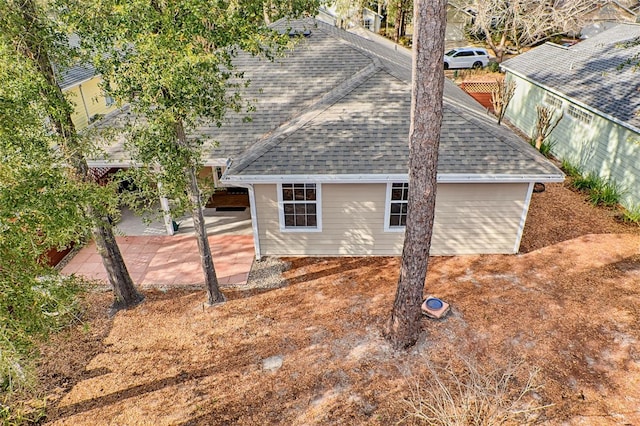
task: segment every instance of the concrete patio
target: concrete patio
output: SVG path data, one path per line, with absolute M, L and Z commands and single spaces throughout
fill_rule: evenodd
M 122 220 L 116 227 L 116 234 L 127 234 L 116 237 L 119 246 L 130 274 L 136 285 L 142 288 L 165 288 L 173 286 L 203 286 L 203 274 L 200 264 L 200 259 L 191 219 L 183 218 L 177 234 L 171 236 L 165 235 L 164 224 L 156 221 L 146 224 L 139 218 L 125 211 Z M 205 220 L 209 234 L 209 241 L 219 282 L 223 286 L 233 286 L 245 284 L 255 256 L 251 228 L 251 223 L 248 212 L 217 212 L 212 209 L 205 209 Z M 93 240 L 75 255 L 61 271 L 65 274 L 77 274 L 93 280 L 102 280 L 107 285 L 107 275 Z

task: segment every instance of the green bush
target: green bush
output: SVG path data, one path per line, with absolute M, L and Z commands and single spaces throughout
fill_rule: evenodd
M 568 160 L 567 159 L 563 159 L 561 165 L 561 167 L 565 173 L 569 176 L 574 178 L 582 175 L 582 168 L 572 163 Z
M 498 62 L 490 61 L 486 68 L 488 71 L 493 72 L 500 72 L 500 65 Z
M 543 141 L 540 147 L 539 152 L 543 154 L 544 156 L 548 158 L 552 157 L 552 152 L 551 152 L 554 146 L 556 145 L 556 141 L 552 139 L 548 139 Z M 533 138 L 529 140 L 530 145 L 534 147 L 535 149 L 536 142 Z
M 623 222 L 631 223 L 640 224 L 640 204 L 638 204 L 628 209 L 624 209 L 621 215 L 621 218 Z
M 41 268 L 49 273 L 36 278 L 30 277 L 28 272 L 10 271 L 0 279 L 0 396 L 5 397 L 11 393 L 29 388 L 35 381 L 35 374 L 33 370 L 36 343 L 46 338 L 49 334 L 60 330 L 77 320 L 79 309 L 78 296 L 82 289 L 80 280 L 74 277 L 63 277 L 50 268 Z
M 585 175 L 579 175 L 574 177 L 572 184 L 575 188 L 581 191 L 588 192 L 598 189 L 602 184 L 602 180 L 596 173 L 591 172 Z
M 588 197 L 591 203 L 595 205 L 602 205 L 608 207 L 614 207 L 619 203 L 622 192 L 616 184 L 612 182 L 608 182 L 600 180 L 596 186 L 596 187 L 591 189 Z

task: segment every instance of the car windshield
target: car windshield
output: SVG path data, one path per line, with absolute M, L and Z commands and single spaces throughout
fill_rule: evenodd
M 448 56 L 453 56 L 456 52 L 457 54 L 457 50 L 453 49 L 454 50 L 451 50 L 444 55 Z

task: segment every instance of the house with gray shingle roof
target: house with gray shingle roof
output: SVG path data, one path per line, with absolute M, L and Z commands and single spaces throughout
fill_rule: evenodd
M 518 128 L 529 135 L 533 135 L 537 116 L 536 105 L 543 105 L 556 111 L 556 117 L 563 113 L 563 118 L 551 135 L 553 155 L 582 168 L 585 173 L 594 172 L 604 179 L 616 183 L 623 191 L 622 204 L 629 209 L 640 204 L 640 80 L 635 66 L 640 54 L 640 24 L 619 24 L 614 27 L 570 47 L 565 47 L 547 43 L 501 64 L 508 78 L 516 83 L 515 94 L 506 111 L 506 118 Z
M 237 67 L 251 83 L 242 95 L 256 107 L 248 123 L 243 114 L 229 114 L 221 126 L 203 126 L 197 133 L 209 139 L 203 151 L 203 164 L 223 172 L 218 182 L 228 187 L 242 187 L 248 190 L 253 227 L 256 256 L 314 255 L 323 256 L 401 255 L 407 203 L 411 82 L 411 52 L 371 34 L 366 39 L 315 20 L 279 22 L 280 30 L 306 34 L 286 56 L 271 62 L 240 53 L 235 62 Z M 518 251 L 534 183 L 563 181 L 564 176 L 560 170 L 507 128 L 497 125 L 495 118 L 451 82 L 446 82 L 444 116 L 438 170 L 438 189 L 431 254 L 440 255 L 491 253 L 514 253 Z M 126 165 L 125 153 L 114 148 L 113 164 Z M 103 160 L 93 165 L 107 165 Z

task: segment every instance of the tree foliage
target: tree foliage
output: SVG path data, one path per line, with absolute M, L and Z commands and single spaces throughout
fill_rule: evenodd
M 534 46 L 555 36 L 576 33 L 582 26 L 585 14 L 593 8 L 593 0 L 574 0 L 570 1 L 556 0 L 552 1 L 542 0 L 517 1 L 495 0 L 463 0 L 458 7 L 473 11 L 474 17 L 470 28 L 471 32 L 486 42 L 494 52 L 498 61 L 501 62 L 506 52 L 520 53 L 522 48 Z
M 58 147 L 62 140 L 46 123 L 49 106 L 41 94 L 47 84 L 37 70 L 7 42 L 4 33 L 0 38 L 0 394 L 24 387 L 30 376 L 30 362 L 36 341 L 51 332 L 63 327 L 74 319 L 77 307 L 75 296 L 81 290 L 76 279 L 61 277 L 46 261 L 46 254 L 50 249 L 67 247 L 71 243 L 85 239 L 92 224 L 81 207 L 87 203 L 99 203 L 106 206 L 104 192 L 96 191 L 85 182 L 77 180 Z
M 81 38 L 83 47 L 103 77 L 106 89 L 120 104 L 129 104 L 133 114 L 126 131 L 128 149 L 134 160 L 145 166 L 135 172 L 139 177 L 145 173 L 151 173 L 144 188 L 151 189 L 150 181 L 157 178 L 159 194 L 192 211 L 210 304 L 224 300 L 218 285 L 202 215 L 202 194 L 197 182 L 205 138 L 197 132 L 200 126 L 213 124 L 220 126 L 227 111 L 241 111 L 251 109 L 240 96 L 239 90 L 245 83 L 242 73 L 234 71 L 233 59 L 241 52 L 273 58 L 290 44 L 289 34 L 280 34 L 263 24 L 266 7 L 270 16 L 299 15 L 317 8 L 317 0 L 286 2 L 267 2 L 252 0 L 238 2 L 195 0 L 105 0 L 88 2 L 78 1 L 69 7 L 68 16 Z
M 85 184 L 97 192 L 104 192 L 92 181 L 86 159 L 87 146 L 76 130 L 71 118 L 72 104 L 64 95 L 58 83 L 61 72 L 77 60 L 75 49 L 70 46 L 65 26 L 57 19 L 59 10 L 46 0 L 3 0 L 0 4 L 0 35 L 5 46 L 10 49 L 35 72 L 40 82 L 38 97 L 38 101 L 44 108 L 42 118 L 50 124 L 51 130 L 57 137 L 57 147 L 64 158 L 64 164 L 70 166 L 74 179 Z M 104 205 L 100 200 L 95 203 L 89 201 L 82 205 L 87 218 L 93 222 L 92 232 L 115 294 L 115 308 L 130 307 L 140 302 L 143 298 L 136 290 L 127 270 L 113 234 Z

